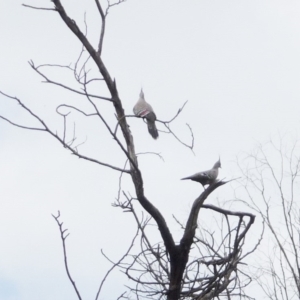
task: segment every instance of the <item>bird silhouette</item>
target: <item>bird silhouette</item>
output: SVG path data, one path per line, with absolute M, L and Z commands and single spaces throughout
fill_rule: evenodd
M 218 176 L 219 168 L 221 168 L 221 164 L 220 159 L 213 165 L 212 169 L 196 173 L 196 174 L 180 179 L 183 180 L 187 180 L 189 179 L 193 181 L 199 182 L 203 187 L 206 185 L 210 185 L 215 182 Z
M 151 105 L 146 102 L 145 99 L 143 90 L 141 88 L 140 96 L 139 94 L 139 99 L 133 108 L 133 111 L 135 115 L 146 119 L 147 121 L 148 130 L 150 134 L 154 139 L 158 139 L 158 132 L 155 124 L 156 118 L 156 116 Z

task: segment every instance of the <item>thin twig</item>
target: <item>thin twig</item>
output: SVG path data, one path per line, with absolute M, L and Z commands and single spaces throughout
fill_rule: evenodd
M 52 79 L 51 81 L 48 77 L 38 70 L 40 66 L 38 66 L 36 67 L 33 62 L 34 61 L 29 61 L 29 64 L 32 68 L 34 70 L 42 77 L 47 81 L 44 82 L 49 83 L 59 86 L 63 88 L 71 91 L 81 95 L 86 95 L 86 94 L 80 91 L 74 89 L 58 82 L 53 81 Z M 90 94 L 89 93 L 89 97 L 91 97 L 103 100 L 110 101 L 111 103 L 112 99 L 110 98 L 101 96 Z
M 33 9 L 42 10 L 52 11 L 56 11 L 56 9 L 50 8 L 37 7 L 25 4 L 22 4 L 22 6 Z
M 97 300 L 101 292 L 101 290 L 105 282 L 105 281 L 111 272 L 112 272 L 114 268 L 118 267 L 121 263 L 129 254 L 134 245 L 134 243 L 139 233 L 139 228 L 138 228 L 135 235 L 132 240 L 129 247 L 123 256 L 115 263 L 113 263 L 113 265 L 106 273 L 100 284 L 99 288 L 97 292 L 95 300 Z M 101 248 L 101 252 L 106 258 L 106 256 L 103 251 Z
M 63 249 L 64 263 L 67 275 L 76 293 L 79 300 L 82 300 L 81 296 L 73 279 L 71 275 L 69 270 L 67 257 L 66 242 L 65 242 L 67 237 L 69 236 L 69 232 L 66 236 L 67 229 L 63 229 L 63 222 L 60 222 L 59 220 L 60 216 L 60 212 L 59 210 L 57 215 L 58 216 L 56 216 L 52 214 L 53 217 L 57 223 L 58 226 L 60 231 L 61 238 Z
M 46 124 L 39 116 L 34 113 L 23 103 L 16 97 L 13 97 L 6 94 L 0 91 L 1 94 L 5 96 L 18 102 L 19 105 L 23 108 L 39 122 L 44 128 L 34 128 L 28 127 L 21 125 L 15 124 L 15 126 L 26 129 L 42 131 L 46 131 L 47 132 L 60 142 L 64 147 L 71 151 L 71 153 L 75 155 L 80 158 L 105 166 L 118 171 L 130 174 L 132 172 L 129 170 L 125 170 L 106 163 L 100 161 L 83 155 L 78 153 L 76 150 L 64 142 L 57 134 L 50 130 L 50 129 Z M 14 123 L 7 119 L 1 116 L 0 116 L 2 119 L 12 124 L 14 124 Z

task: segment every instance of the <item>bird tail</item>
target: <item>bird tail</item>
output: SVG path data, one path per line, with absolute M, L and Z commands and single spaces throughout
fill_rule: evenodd
M 158 136 L 158 131 L 155 124 L 155 121 L 149 120 L 147 120 L 147 122 L 148 130 L 151 136 L 155 139 L 157 139 L 159 135 Z
M 190 177 L 181 178 L 181 180 L 185 180 L 192 179 L 192 176 L 188 176 Z

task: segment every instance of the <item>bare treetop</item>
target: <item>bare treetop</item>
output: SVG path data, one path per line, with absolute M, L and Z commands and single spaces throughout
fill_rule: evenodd
M 256 217 L 248 212 L 236 212 L 213 206 L 204 204 L 205 200 L 218 188 L 230 181 L 217 180 L 218 170 L 221 166 L 220 159 L 211 169 L 186 178 L 194 180 L 208 186 L 195 200 L 185 222 L 177 222 L 182 230 L 182 235 L 179 242 L 175 241 L 163 215 L 145 194 L 143 173 L 140 167 L 130 124 L 130 118 L 142 117 L 146 120 L 149 132 L 155 140 L 159 135 L 162 140 L 168 133 L 178 142 L 193 152 L 194 142 L 194 135 L 191 127 L 187 124 L 191 138 L 190 143 L 184 142 L 170 126 L 180 115 L 187 102 L 167 121 L 158 120 L 152 107 L 145 99 L 143 91 L 141 91 L 139 99 L 134 108 L 134 116 L 126 114 L 117 85 L 116 79 L 111 76 L 102 57 L 106 27 L 106 21 L 111 8 L 126 2 L 121 0 L 113 2 L 108 1 L 104 6 L 99 0 L 94 1 L 101 22 L 98 41 L 95 47 L 87 37 L 87 24 L 84 32 L 68 14 L 60 0 L 52 0 L 54 8 L 33 7 L 24 3 L 25 7 L 41 10 L 53 11 L 59 15 L 63 24 L 76 36 L 81 46 L 81 52 L 74 65 L 44 64 L 36 65 L 33 61 L 29 62 L 31 68 L 47 83 L 61 88 L 82 97 L 89 108 L 83 108 L 72 103 L 60 103 L 56 108 L 56 113 L 61 117 L 62 123 L 60 132 L 51 128 L 43 119 L 18 98 L 1 92 L 7 99 L 17 102 L 39 125 L 39 127 L 30 127 L 0 115 L 0 118 L 14 126 L 29 130 L 45 132 L 51 136 L 73 155 L 101 166 L 119 172 L 119 189 L 117 198 L 113 205 L 125 212 L 129 212 L 135 221 L 137 229 L 126 253 L 116 262 L 102 251 L 103 256 L 111 262 L 112 266 L 99 285 L 95 300 L 99 298 L 104 282 L 113 269 L 118 268 L 136 285 L 128 287 L 129 293 L 123 292 L 118 299 L 129 299 L 133 293 L 137 300 L 141 297 L 173 300 L 182 299 L 209 299 L 220 298 L 229 299 L 237 289 L 241 296 L 243 287 L 248 284 L 242 284 L 240 268 L 241 262 L 246 255 L 241 255 L 246 236 Z M 86 155 L 76 142 L 76 130 L 68 125 L 68 118 L 73 111 L 85 117 L 97 119 L 115 144 L 123 161 L 123 165 Z M 210 210 L 223 216 L 227 223 L 227 231 L 216 249 L 214 238 L 211 240 L 203 234 L 204 230 L 199 224 L 199 213 L 201 209 Z M 71 274 L 67 257 L 66 242 L 67 235 L 60 218 L 60 211 L 53 216 L 59 228 L 62 243 L 65 269 L 78 299 L 82 299 L 78 288 Z M 48 68 L 55 68 L 58 72 L 66 69 L 75 80 L 75 86 L 70 86 L 52 78 L 46 73 Z M 115 123 L 108 122 L 110 115 L 98 105 L 102 100 L 114 109 Z M 148 235 L 149 226 L 157 227 L 160 237 L 160 243 L 153 243 Z M 126 176 L 131 179 L 134 191 L 128 192 L 123 190 L 122 179 Z M 90 90 L 95 83 L 105 87 L 106 93 L 100 95 Z M 139 237 L 140 251 L 132 255 L 134 243 Z M 142 214 L 137 213 L 136 208 L 137 203 L 143 210 Z M 96 77 L 92 76 L 88 66 L 98 73 Z M 233 218 L 234 226 L 227 220 Z M 207 232 L 211 238 L 213 233 Z M 159 128 L 164 125 L 164 130 Z

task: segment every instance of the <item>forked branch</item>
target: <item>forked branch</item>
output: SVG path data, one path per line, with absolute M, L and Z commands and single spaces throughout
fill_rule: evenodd
M 24 129 L 40 131 L 44 131 L 48 133 L 52 136 L 58 141 L 74 155 L 78 157 L 79 158 L 90 161 L 103 166 L 116 170 L 120 172 L 129 174 L 132 172 L 129 170 L 125 170 L 121 168 L 102 162 L 98 160 L 81 154 L 74 148 L 65 142 L 64 137 L 62 138 L 56 133 L 50 129 L 44 121 L 30 109 L 19 99 L 16 97 L 11 96 L 6 94 L 1 91 L 0 92 L 0 93 L 6 97 L 15 101 L 25 110 L 36 120 L 39 122 L 42 127 L 41 128 L 37 127 L 31 127 L 23 125 L 20 125 L 0 115 L 0 118 L 8 122 L 13 125 Z
M 59 228 L 63 249 L 64 263 L 67 275 L 74 289 L 79 300 L 82 300 L 81 296 L 75 282 L 72 277 L 69 270 L 67 256 L 66 243 L 66 239 L 69 235 L 69 233 L 67 234 L 66 235 L 67 229 L 63 229 L 63 222 L 60 222 L 59 220 L 60 216 L 60 212 L 59 210 L 56 216 L 52 214 L 52 215 L 56 222 Z

